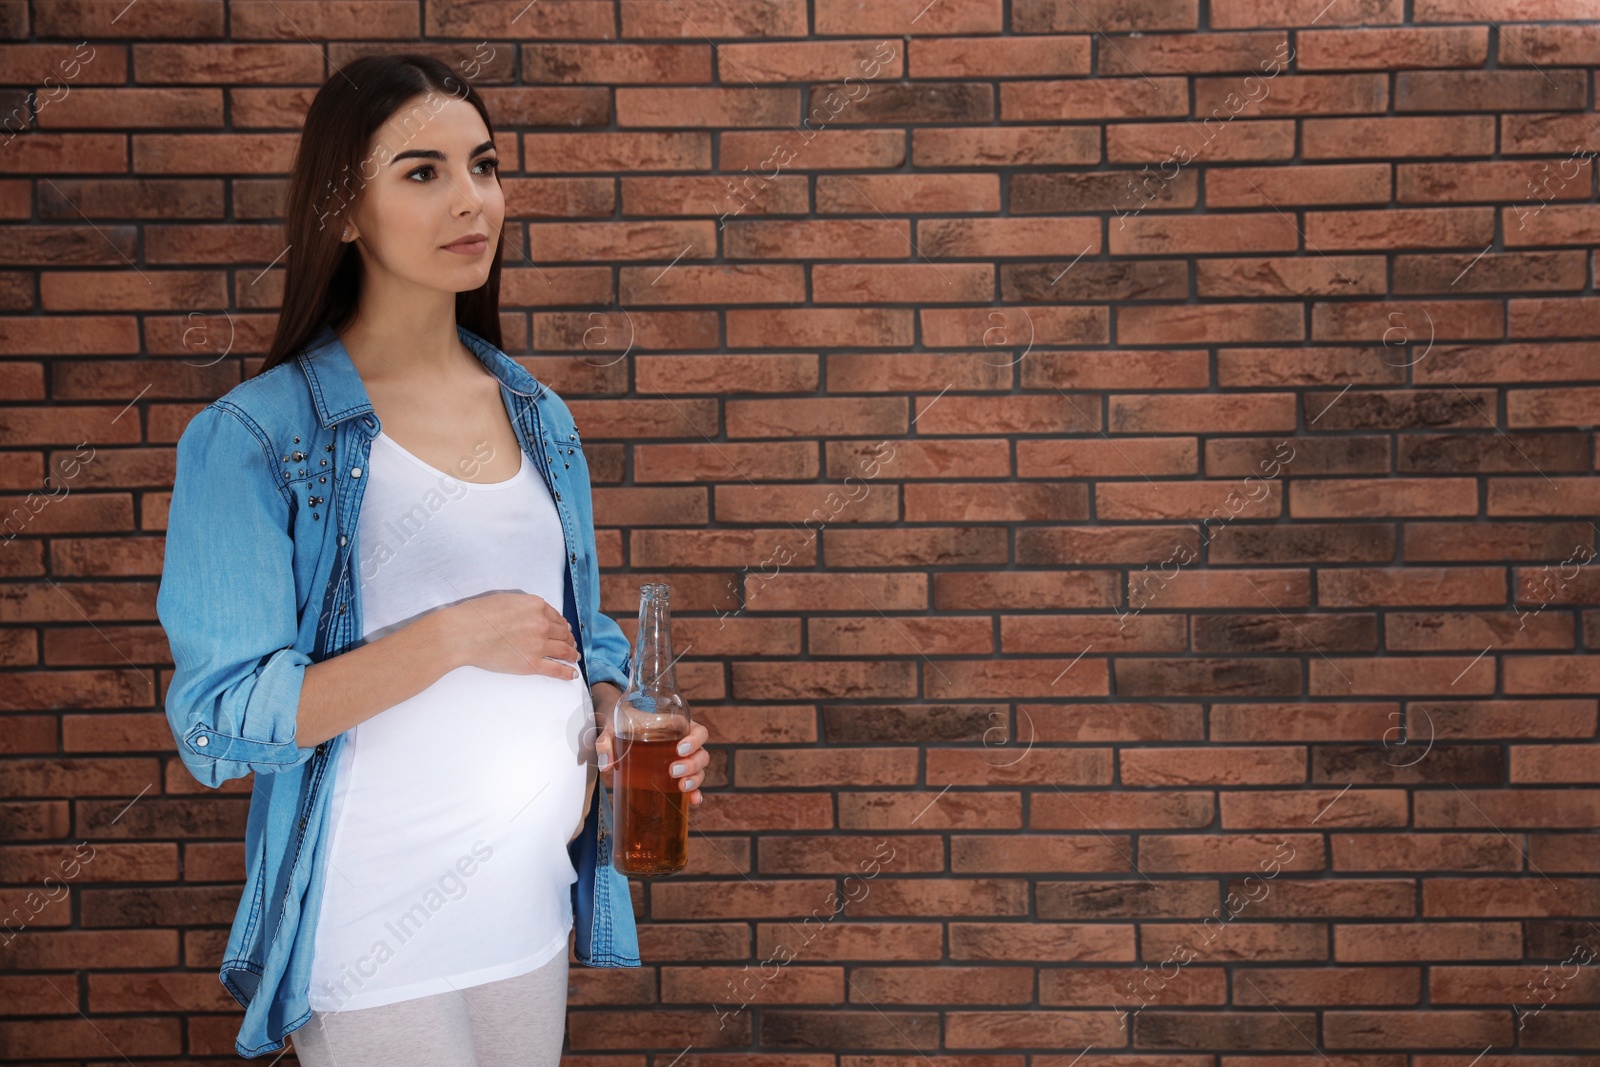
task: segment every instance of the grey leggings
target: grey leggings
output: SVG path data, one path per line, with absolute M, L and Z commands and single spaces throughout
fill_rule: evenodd
M 550 962 L 524 975 L 376 1007 L 333 1012 L 313 1012 L 309 1021 L 288 1036 L 303 1067 L 558 1067 L 564 1038 L 568 976 L 568 956 L 563 950 Z

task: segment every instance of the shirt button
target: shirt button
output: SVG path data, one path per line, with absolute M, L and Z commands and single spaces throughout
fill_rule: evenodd
M 208 738 L 203 735 L 196 739 L 195 743 L 197 747 L 206 747 L 208 744 Z
M 347 537 L 344 535 L 340 535 L 337 543 L 341 546 L 345 546 L 347 543 Z
M 361 477 L 362 473 L 362 469 L 359 467 L 353 467 L 350 473 L 352 477 L 357 478 Z

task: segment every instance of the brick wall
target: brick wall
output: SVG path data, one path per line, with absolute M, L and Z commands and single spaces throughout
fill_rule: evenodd
M 571 972 L 570 1062 L 588 1067 L 715 1067 L 758 1053 L 767 1067 L 1065 1067 L 1084 1064 L 1580 1067 L 1600 1048 L 1600 879 L 1596 539 L 1600 305 L 1594 290 L 1597 10 L 1582 0 L 519 0 L 507 3 L 67 2 L 0 3 L 0 367 L 0 576 L 0 915 L 0 1060 L 31 1063 L 232 1062 L 238 1014 L 215 974 L 239 893 L 248 780 L 207 791 L 181 767 L 159 702 L 171 668 L 154 609 L 174 442 L 190 415 L 255 368 L 274 328 L 285 173 L 310 94 L 340 64 L 372 49 L 431 50 L 475 79 L 495 116 L 509 210 L 503 300 L 506 348 L 571 403 L 591 454 L 607 610 L 630 630 L 640 582 L 672 583 L 681 683 L 717 742 L 685 877 L 634 886 L 647 968 Z

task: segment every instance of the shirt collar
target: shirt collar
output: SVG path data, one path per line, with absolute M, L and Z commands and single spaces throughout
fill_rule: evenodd
M 299 354 L 298 358 L 309 384 L 320 421 L 325 428 L 331 428 L 340 421 L 374 411 L 369 396 L 344 344 L 332 326 L 324 325 Z M 537 401 L 544 395 L 544 386 L 525 368 L 487 340 L 458 324 L 458 336 L 466 348 L 510 391 Z

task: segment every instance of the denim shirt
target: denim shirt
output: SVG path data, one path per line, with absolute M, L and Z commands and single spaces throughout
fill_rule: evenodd
M 235 1048 L 246 1059 L 281 1050 L 287 1034 L 308 1022 L 311 956 L 325 876 L 333 781 L 345 733 L 307 749 L 295 745 L 298 705 L 306 666 L 360 645 L 363 632 L 356 537 L 370 447 L 381 426 L 359 375 L 337 333 L 327 326 L 295 357 L 244 382 L 197 413 L 180 436 L 157 607 L 175 662 L 164 705 L 182 763 L 209 788 L 254 772 L 245 836 L 245 882 L 218 978 L 246 1010 Z M 492 343 L 458 326 L 459 339 L 501 383 L 500 395 L 521 448 L 544 476 L 564 530 L 566 617 L 578 639 L 584 685 L 603 680 L 626 688 L 632 649 L 620 625 L 601 612 L 589 474 L 577 428 L 565 403 Z M 584 826 L 568 847 L 579 880 L 572 887 L 576 960 L 590 967 L 635 967 L 641 964 L 628 881 L 611 864 L 611 808 L 603 783 L 596 780 Z

